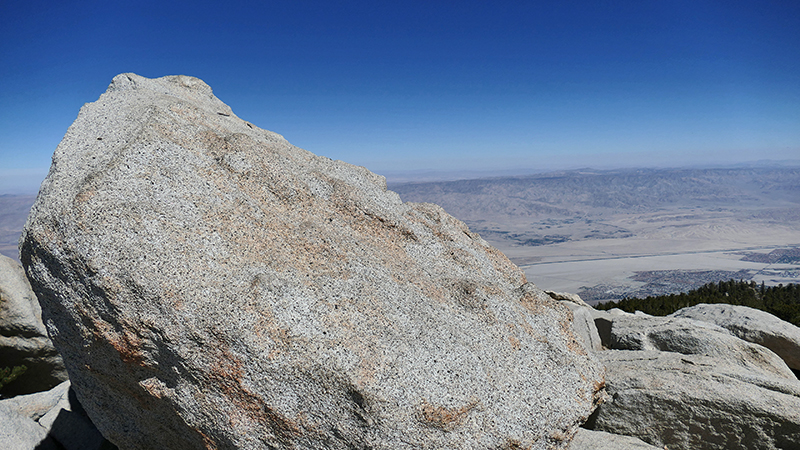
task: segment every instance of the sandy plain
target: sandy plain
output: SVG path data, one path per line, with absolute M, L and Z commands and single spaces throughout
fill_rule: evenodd
M 776 250 L 800 247 L 800 228 L 738 221 L 733 226 L 713 220 L 706 221 L 694 219 L 689 223 L 676 222 L 656 229 L 639 229 L 630 237 L 565 242 L 537 247 L 510 246 L 502 242 L 493 242 L 524 270 L 529 280 L 548 290 L 578 293 L 590 300 L 616 299 L 628 296 L 642 296 L 684 291 L 709 282 L 731 279 L 747 279 L 772 285 L 800 282 L 800 265 L 763 262 L 742 260 L 746 256 L 752 254 L 768 254 Z

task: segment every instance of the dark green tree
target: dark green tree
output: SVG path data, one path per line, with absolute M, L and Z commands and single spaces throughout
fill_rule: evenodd
M 23 365 L 19 366 L 0 368 L 0 391 L 6 385 L 12 382 L 21 376 L 27 369 L 27 367 Z
M 652 296 L 643 299 L 639 298 L 626 298 L 616 302 L 608 302 L 597 305 L 596 309 L 607 310 L 613 308 L 619 308 L 628 312 L 633 312 L 637 310 L 653 315 L 668 315 L 680 309 L 702 303 L 721 303 L 746 306 L 768 312 L 795 325 L 800 327 L 800 287 L 796 284 L 780 285 L 768 287 L 762 282 L 760 286 L 753 282 L 730 280 L 716 283 L 709 283 L 686 293 Z

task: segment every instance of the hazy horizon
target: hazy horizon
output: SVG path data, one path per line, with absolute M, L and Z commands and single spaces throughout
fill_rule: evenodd
M 565 171 L 587 170 L 592 171 L 681 169 L 725 169 L 748 168 L 789 168 L 800 167 L 800 159 L 778 161 L 768 160 L 745 161 L 725 164 L 653 165 L 648 166 L 630 165 L 607 165 L 601 164 L 593 165 L 567 164 L 533 168 L 521 167 L 497 169 L 471 169 L 460 170 L 430 169 L 388 170 L 378 171 L 367 168 L 374 172 L 384 176 L 389 184 L 399 184 L 413 182 L 447 181 L 520 176 L 554 173 Z M 37 195 L 40 186 L 49 171 L 49 167 L 38 169 L 0 169 L 0 195 Z

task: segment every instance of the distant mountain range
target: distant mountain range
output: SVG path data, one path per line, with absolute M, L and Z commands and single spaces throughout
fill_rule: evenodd
M 392 183 L 389 188 L 399 193 L 404 201 L 436 203 L 455 216 L 467 222 L 527 218 L 593 216 L 608 214 L 645 212 L 663 208 L 689 207 L 706 208 L 790 208 L 800 206 L 800 168 L 742 168 L 738 169 L 632 169 L 601 171 L 588 169 L 522 176 L 432 182 Z
M 571 168 L 563 167 L 516 168 L 508 169 L 460 170 L 433 169 L 423 170 L 378 170 L 377 173 L 385 176 L 390 184 L 467 180 L 492 178 L 523 177 L 556 173 L 618 171 L 653 170 L 694 170 L 717 169 L 779 169 L 800 168 L 800 159 L 792 160 L 766 160 L 710 165 L 692 165 L 677 167 L 654 167 L 648 168 L 626 167 L 605 167 L 599 166 L 587 167 L 575 166 Z

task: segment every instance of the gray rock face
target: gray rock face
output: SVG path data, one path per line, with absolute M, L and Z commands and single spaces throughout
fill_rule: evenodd
M 603 348 L 594 320 L 594 313 L 595 309 L 583 301 L 578 294 L 565 293 L 550 291 L 545 291 L 553 300 L 558 300 L 573 313 L 573 327 L 576 334 L 580 339 L 587 351 L 601 351 Z
M 604 346 L 612 350 L 597 353 L 597 357 L 607 366 L 606 382 L 609 399 L 599 407 L 586 426 L 617 434 L 634 436 L 658 447 L 704 449 L 778 449 L 793 448 L 800 439 L 800 383 L 780 357 L 765 347 L 737 338 L 726 329 L 711 323 L 676 317 L 655 317 L 640 313 L 608 312 L 597 311 L 593 313 Z
M 70 390 L 70 383 L 66 381 L 50 390 L 33 394 L 23 395 L 0 401 L 0 443 L 0 448 L 19 450 L 49 449 L 72 450 L 110 450 L 116 448 L 111 443 L 105 440 L 86 415 Z
M 21 265 L 8 257 L 0 255 L 0 369 L 24 365 L 27 369 L 20 377 L 4 386 L 0 391 L 0 397 L 6 397 L 48 390 L 67 379 L 67 374 L 62 360 L 49 338 L 42 322 L 40 306 L 32 290 Z
M 576 334 L 581 340 L 588 352 L 603 351 L 603 346 L 595 322 L 591 306 L 584 306 L 568 301 L 562 301 L 561 303 L 572 311 L 573 317 L 573 326 Z
M 746 341 L 758 344 L 770 349 L 782 358 L 791 369 L 800 370 L 800 329 L 792 324 L 782 320 L 769 313 L 748 307 L 723 304 L 701 304 L 682 309 L 670 315 L 671 317 L 686 318 L 711 323 L 729 330 L 732 334 Z
M 54 450 L 58 449 L 52 440 L 47 439 L 47 431 L 35 421 L 20 414 L 4 404 L 0 401 L 0 440 L 0 448 L 6 449 L 23 450 L 32 450 L 38 447 L 43 449 Z
M 102 433 L 122 449 L 183 448 L 401 449 L 438 448 L 564 448 L 590 412 L 603 380 L 600 367 L 573 335 L 568 309 L 525 282 L 524 274 L 500 253 L 436 205 L 404 203 L 385 186 L 385 179 L 362 168 L 314 155 L 236 117 L 201 80 L 182 76 L 147 79 L 126 73 L 117 77 L 97 102 L 85 105 L 54 154 L 53 164 L 23 232 L 21 258 L 41 303 L 52 339 L 63 356 L 78 397 Z
M 723 358 L 700 355 L 687 355 L 673 352 L 609 350 L 596 354 L 607 366 L 607 389 L 611 399 L 600 406 L 587 425 L 595 429 L 623 435 L 635 436 L 658 447 L 689 449 L 796 449 L 800 439 L 800 385 L 797 381 L 775 376 L 772 372 L 743 367 L 737 364 L 730 364 Z
M 63 399 L 67 397 L 70 386 L 69 381 L 66 381 L 47 391 L 38 392 L 33 394 L 22 395 L 0 401 L 0 403 L 12 409 L 22 415 L 36 421 L 55 408 Z
M 637 438 L 627 436 L 617 435 L 601 431 L 591 430 L 580 428 L 573 439 L 569 450 L 662 450 L 657 447 L 651 445 Z
M 766 371 L 779 378 L 797 379 L 780 357 L 765 347 L 748 342 L 738 338 L 722 327 L 712 324 L 683 318 L 650 316 L 643 314 L 609 314 L 595 320 L 602 322 L 598 328 L 608 328 L 608 341 L 603 343 L 607 348 L 619 350 L 652 350 L 711 356 L 745 368 L 750 368 L 756 371 Z M 602 324 L 609 321 L 610 325 Z

